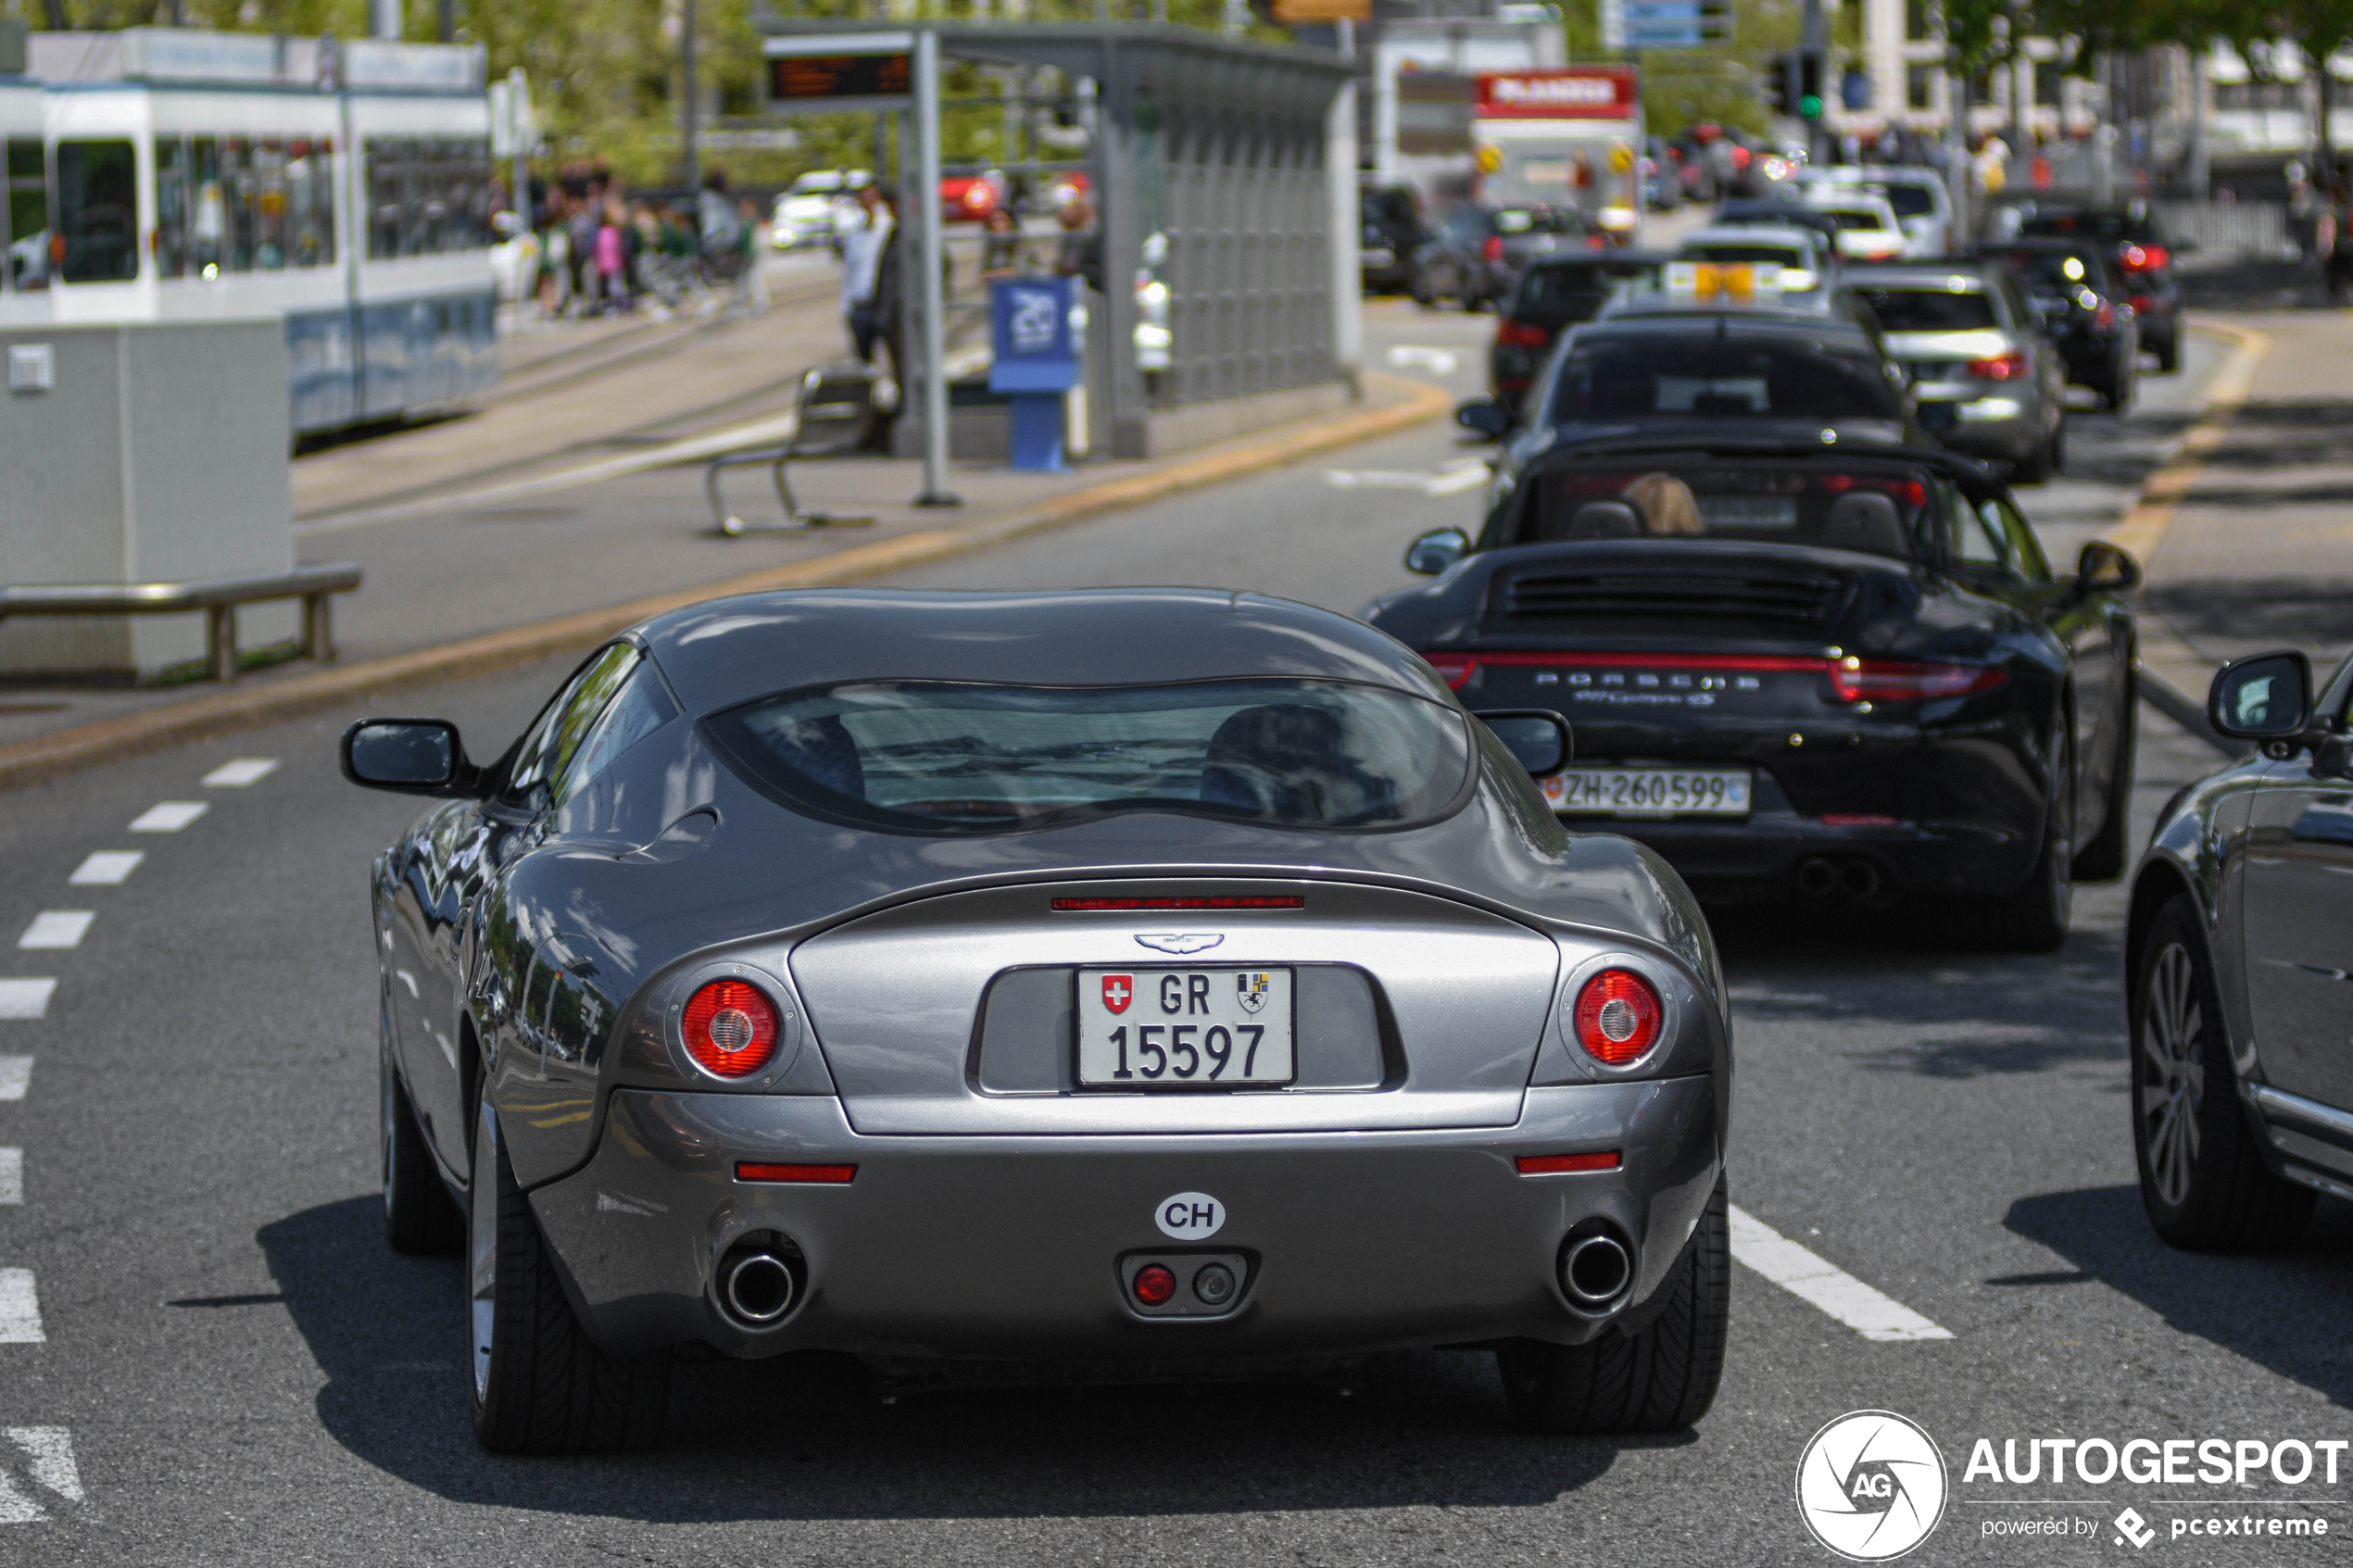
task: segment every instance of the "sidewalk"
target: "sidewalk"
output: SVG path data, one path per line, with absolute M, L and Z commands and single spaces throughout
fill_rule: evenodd
M 651 614 L 717 594 L 857 582 L 974 551 L 1082 518 L 1255 472 L 1434 420 L 1452 407 L 1448 395 L 1431 384 L 1378 372 L 1366 375 L 1366 398 L 1340 413 L 1153 462 L 1088 462 L 1062 475 L 1026 474 L 979 464 L 957 465 L 950 481 L 965 504 L 955 508 L 916 508 L 917 463 L 879 458 L 812 461 L 791 470 L 805 505 L 876 516 L 873 527 L 726 538 L 713 531 L 699 460 L 659 466 L 679 447 L 645 452 L 641 470 L 612 475 L 605 463 L 538 473 L 529 493 L 516 495 L 514 475 L 384 516 L 324 520 L 297 530 L 301 558 L 355 560 L 366 570 L 366 586 L 336 607 L 339 665 L 283 664 L 224 686 L 0 688 L 0 788 L 209 733 L 275 720 L 420 682 L 462 678 L 580 648 Z M 732 508 L 751 520 L 776 515 L 765 469 L 728 475 Z

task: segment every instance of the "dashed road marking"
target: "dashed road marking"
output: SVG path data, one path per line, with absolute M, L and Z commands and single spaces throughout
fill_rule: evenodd
M 1730 1250 L 1735 1260 L 1869 1339 L 1881 1341 L 1913 1341 L 1954 1338 L 1948 1331 L 1783 1236 L 1735 1206 L 1730 1209 Z
M 1474 458 L 1454 460 L 1431 470 L 1327 470 L 1325 478 L 1330 487 L 1344 489 L 1372 488 L 1416 491 L 1427 496 L 1441 497 L 1475 489 L 1487 482 L 1491 471 L 1486 460 Z
M 23 1201 L 23 1151 L 17 1148 L 0 1148 L 0 1205 L 21 1205 Z
M 66 949 L 79 947 L 95 916 L 92 911 L 50 910 L 40 912 L 19 938 L 18 947 L 24 949 Z
M 45 1343 L 45 1337 L 39 1311 L 33 1273 L 29 1269 L 0 1269 L 0 1343 Z
M 28 1092 L 30 1074 L 35 1058 L 24 1055 L 0 1056 L 0 1101 L 24 1099 Z
M 244 788 L 272 773 L 280 765 L 277 759 L 244 758 L 222 764 L 202 777 L 201 784 L 209 787 Z
M 123 884 L 144 859 L 144 851 L 104 851 L 90 854 L 69 876 L 69 883 L 77 885 L 114 885 Z
M 23 1459 L 23 1481 L 30 1483 L 32 1494 L 45 1493 L 70 1503 L 82 1503 L 84 1499 L 69 1428 L 52 1426 L 12 1426 L 0 1429 L 0 1435 Z M 41 1523 L 50 1517 L 35 1495 L 29 1495 L 27 1487 L 5 1470 L 0 1470 L 0 1523 Z
M 175 833 L 181 831 L 209 810 L 208 802 L 166 801 L 150 808 L 129 824 L 129 831 L 139 833 Z
M 0 1020 L 37 1020 L 45 1016 L 49 1001 L 57 983 L 54 978 L 0 978 Z
M 1401 345 L 1389 347 L 1386 357 L 1387 365 L 1392 369 L 1426 368 L 1439 376 L 1452 375 L 1459 366 L 1459 358 L 1455 352 L 1443 348 L 1416 345 Z

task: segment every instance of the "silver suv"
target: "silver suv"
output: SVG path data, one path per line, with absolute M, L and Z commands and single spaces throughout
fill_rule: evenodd
M 2010 464 L 2015 483 L 2043 483 L 2063 462 L 2066 371 L 2064 361 L 2005 270 L 1963 260 L 1850 269 L 1843 281 L 1876 316 L 1888 358 L 1903 371 L 1914 389 L 1919 423 L 1949 448 Z

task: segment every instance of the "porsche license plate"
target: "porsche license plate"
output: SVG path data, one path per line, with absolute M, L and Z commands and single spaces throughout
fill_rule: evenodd
M 1294 1079 L 1292 971 L 1287 968 L 1141 968 L 1080 970 L 1077 974 L 1077 1081 L 1082 1086 L 1138 1089 L 1222 1088 L 1286 1085 Z
M 1746 769 L 1676 769 L 1661 767 L 1576 767 L 1540 781 L 1545 798 L 1560 814 L 1641 818 L 1689 815 L 1744 818 L 1751 810 L 1751 775 Z

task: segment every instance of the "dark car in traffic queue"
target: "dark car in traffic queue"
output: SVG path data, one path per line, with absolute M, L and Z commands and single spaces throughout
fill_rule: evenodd
M 1614 294 L 1628 283 L 1655 281 L 1668 258 L 1665 254 L 1628 248 L 1547 257 L 1531 265 L 1499 308 L 1499 319 L 1490 355 L 1490 394 L 1505 407 L 1516 408 L 1560 332 L 1593 319 Z
M 1566 822 L 1638 838 L 1662 853 L 1705 900 L 1931 901 L 1944 922 L 2015 950 L 2050 951 L 2065 940 L 2074 882 L 2115 879 L 2125 871 L 2132 771 L 2133 621 L 2117 596 L 2138 583 L 2138 567 L 2111 544 L 2088 544 L 2071 578 L 2054 574 L 2018 505 L 1986 465 L 1927 445 L 1819 439 L 1820 429 L 1769 434 L 1692 419 L 1680 437 L 1659 433 L 1555 447 L 1533 458 L 1497 496 L 1476 540 L 1448 529 L 1417 540 L 1407 565 L 1437 581 L 1384 596 L 1360 613 L 1428 659 L 1473 710 L 1553 709 L 1572 725 L 1575 760 L 1543 786 Z
M 1416 302 L 1429 307 L 1445 299 L 1456 300 L 1466 310 L 1477 310 L 1507 297 L 1522 273 L 1543 257 L 1563 253 L 1591 253 L 1607 248 L 1607 238 L 1592 229 L 1575 208 L 1542 205 L 1489 206 L 1468 203 L 1447 215 L 1416 249 L 1407 287 Z
M 2120 412 L 2130 408 L 2136 391 L 2140 338 L 2129 292 L 2107 246 L 2078 240 L 2020 238 L 1981 247 L 1975 257 L 2007 265 L 2026 292 L 2048 337 L 2057 345 L 2067 366 L 2069 382 L 2094 391 L 2107 407 Z
M 476 765 L 446 721 L 363 719 L 344 734 L 341 766 L 351 782 L 423 797 L 424 812 L 376 857 L 367 885 L 378 975 L 384 1226 L 396 1250 L 464 1252 L 464 1375 L 478 1440 L 495 1451 L 612 1450 L 658 1441 L 675 1350 L 748 1361 L 815 1348 L 861 1358 L 889 1385 L 1291 1375 L 1412 1346 L 1491 1348 L 1516 1419 L 1542 1432 L 1671 1431 L 1707 1410 L 1723 1364 L 1730 1286 L 1723 1159 L 1731 1066 L 1729 1007 L 1705 918 L 1667 863 L 1631 840 L 1564 832 L 1530 778 L 1561 766 L 1568 735 L 1551 711 L 1474 720 L 1421 659 L 1347 616 L 1264 596 L 1191 588 L 944 595 L 863 589 L 733 596 L 656 616 L 592 653 L 497 760 Z
M 2169 374 L 2178 369 L 2181 345 L 2181 290 L 2174 265 L 2176 257 L 2193 247 L 2171 238 L 2153 210 L 2142 202 L 2109 208 L 2055 206 L 2038 196 L 2020 220 L 2020 237 L 2087 240 L 2109 247 L 2136 320 L 2142 347 L 2154 354 L 2160 370 Z
M 2208 696 L 2208 723 L 2250 754 L 2178 791 L 2163 809 L 2133 880 L 2125 947 L 2133 1139 L 2143 1206 L 2159 1237 L 2194 1250 L 2250 1250 L 2287 1246 L 2302 1230 L 2319 1194 L 2353 1198 L 2353 1047 L 2347 1046 L 2346 992 L 2353 969 L 2353 659 L 2342 662 L 2316 688 L 2307 656 L 2291 650 L 2235 660 L 2216 674 Z
M 2051 478 L 2064 461 L 2066 363 L 2006 265 L 1950 259 L 1856 269 L 1843 279 L 1877 320 L 1885 351 L 1911 383 L 1918 420 L 1944 446 L 2007 465 L 2014 482 L 2039 484 Z

